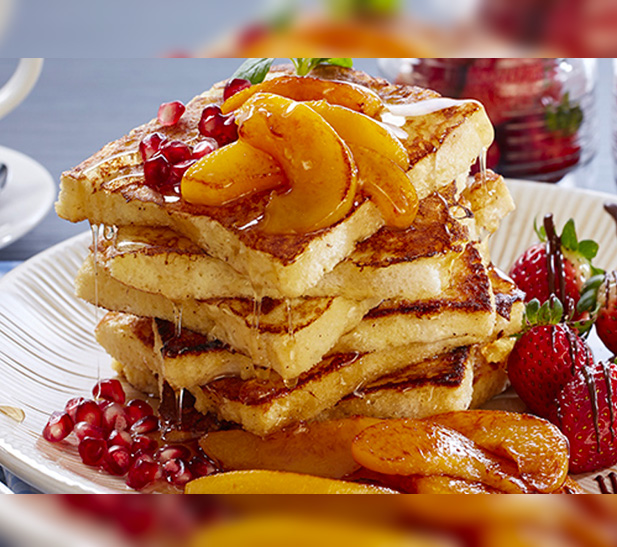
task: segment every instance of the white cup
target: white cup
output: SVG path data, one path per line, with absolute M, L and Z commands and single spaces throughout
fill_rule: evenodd
M 19 105 L 28 95 L 36 83 L 40 74 L 43 64 L 43 59 L 39 58 L 21 58 L 16 70 L 11 77 L 0 89 L 0 119 Z

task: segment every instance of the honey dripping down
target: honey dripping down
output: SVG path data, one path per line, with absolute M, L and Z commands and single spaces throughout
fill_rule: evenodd
M 98 251 L 100 227 L 98 224 L 91 224 L 92 246 L 94 269 L 94 316 L 95 326 L 99 325 L 100 319 L 99 301 L 98 280 Z M 101 381 L 101 367 L 100 358 L 97 353 L 97 382 Z

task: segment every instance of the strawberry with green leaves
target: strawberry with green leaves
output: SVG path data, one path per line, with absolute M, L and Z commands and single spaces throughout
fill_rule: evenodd
M 520 289 L 525 292 L 527 303 L 536 298 L 540 303 L 546 302 L 552 294 L 559 299 L 564 307 L 566 317 L 573 316 L 578 319 L 581 315 L 576 313 L 576 307 L 584 284 L 593 274 L 598 272 L 591 263 L 598 250 L 598 244 L 590 240 L 578 241 L 574 222 L 571 218 L 565 225 L 561 235 L 557 235 L 551 214 L 545 216 L 542 228 L 536 229 L 540 242 L 527 249 L 515 262 L 509 274 Z
M 531 411 L 547 419 L 552 415 L 556 398 L 566 384 L 570 380 L 593 359 L 591 351 L 583 339 L 567 323 L 560 323 L 563 315 L 563 307 L 558 299 L 554 297 L 540 306 L 539 300 L 532 300 L 527 306 L 523 331 L 519 336 L 508 360 L 508 374 L 512 385 L 521 399 Z
M 583 290 L 579 304 L 578 309 L 582 311 L 588 311 L 594 320 L 597 334 L 607 348 L 615 355 L 617 355 L 617 272 L 614 271 L 594 276 L 587 282 Z

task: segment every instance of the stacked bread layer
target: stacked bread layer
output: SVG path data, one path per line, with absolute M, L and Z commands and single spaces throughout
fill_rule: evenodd
M 117 368 L 136 386 L 152 392 L 166 383 L 177 392 L 190 390 L 197 409 L 261 435 L 304 421 L 356 414 L 384 417 L 421 416 L 477 405 L 504 387 L 503 366 L 510 348 L 508 337 L 521 324 L 522 298 L 514 285 L 492 268 L 486 242 L 513 205 L 502 178 L 488 171 L 468 181 L 469 168 L 493 137 L 483 109 L 474 102 L 454 105 L 407 118 L 401 128 L 412 163 L 408 173 L 421 199 L 417 218 L 407 230 L 387 228 L 375 203 L 361 198 L 343 221 L 312 234 L 265 235 L 253 220 L 269 196 L 257 194 L 221 207 L 195 207 L 181 200 L 167 200 L 143 184 L 139 162 L 131 151 L 146 133 L 161 129 L 153 122 L 133 131 L 63 176 L 58 212 L 67 219 L 115 226 L 112 237 L 100 237 L 78 273 L 76 288 L 79 297 L 110 311 L 97 328 L 97 339 L 115 360 Z M 395 86 L 350 72 L 342 75 L 375 90 L 390 101 L 413 104 L 436 96 L 430 91 Z M 208 103 L 220 101 L 221 87 L 216 87 L 187 106 L 189 121 Z M 191 129 L 168 129 L 170 138 L 191 138 Z

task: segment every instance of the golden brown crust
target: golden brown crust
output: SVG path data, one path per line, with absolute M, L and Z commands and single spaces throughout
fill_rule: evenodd
M 146 187 L 143 183 L 143 172 L 138 147 L 140 141 L 147 135 L 156 131 L 162 133 L 169 139 L 179 139 L 190 144 L 200 139 L 197 127 L 203 108 L 210 103 L 221 104 L 224 82 L 220 82 L 211 89 L 189 102 L 185 113 L 177 125 L 170 127 L 161 127 L 157 120 L 153 120 L 135 129 L 125 136 L 109 144 L 73 169 L 64 173 L 62 177 L 91 184 L 95 192 L 103 190 L 113 194 L 120 194 L 125 200 L 156 204 L 172 214 L 177 213 L 211 218 L 233 233 L 248 247 L 268 254 L 276 258 L 284 265 L 291 264 L 304 252 L 311 241 L 334 228 L 329 227 L 316 233 L 284 235 L 265 235 L 254 222 L 260 218 L 270 197 L 270 192 L 249 196 L 222 207 L 209 207 L 192 205 L 180 200 L 167 200 L 157 192 Z M 482 108 L 475 103 L 470 103 L 438 111 L 439 115 L 411 118 L 404 128 L 410 136 L 403 142 L 409 151 L 412 166 L 428 156 L 434 154 L 444 140 L 473 113 Z M 376 92 L 387 103 L 411 103 L 440 96 L 436 92 L 412 86 L 404 86 L 392 84 L 380 78 L 374 78 L 358 71 L 325 65 L 313 73 L 321 78 L 341 80 L 365 86 Z M 274 67 L 271 76 L 290 73 L 289 67 Z M 359 199 L 348 216 L 352 214 L 363 201 Z

